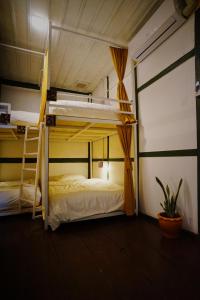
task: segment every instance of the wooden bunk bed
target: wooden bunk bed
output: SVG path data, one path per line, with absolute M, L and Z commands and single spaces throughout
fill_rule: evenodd
M 0 181 L 0 216 L 4 216 L 16 214 L 27 213 L 27 212 L 32 213 L 34 209 L 34 214 L 41 211 L 41 193 L 40 188 L 38 184 L 38 180 L 34 180 L 34 177 L 28 178 L 23 177 L 23 183 L 22 180 L 22 176 L 16 180 L 8 180 Z M 15 125 L 5 124 L 0 124 L 0 141 L 18 141 L 23 139 L 25 141 L 26 136 L 22 131 L 23 127 Z M 37 161 L 37 154 L 35 153 L 30 155 L 23 155 L 22 162 L 22 175 L 23 173 L 23 169 L 25 166 L 25 156 L 31 158 L 31 162 L 29 158 L 28 163 L 32 166 L 34 156 Z M 31 139 L 35 139 L 35 133 L 31 129 Z
M 39 184 L 40 162 L 40 154 L 42 131 L 43 123 L 41 122 L 42 106 L 40 114 L 23 111 L 11 111 L 10 114 L 1 114 L 0 119 L 0 140 L 16 140 L 23 139 L 24 143 L 22 161 L 21 174 L 21 178 L 15 181 L 0 181 L 0 216 L 5 216 L 15 214 L 19 214 L 28 212 L 32 212 L 32 217 L 40 216 L 42 208 L 41 203 L 41 193 Z M 44 58 L 43 76 L 41 92 L 41 104 L 46 96 L 47 86 L 47 70 L 48 52 L 44 53 L 18 47 L 14 47 L 6 44 L 1 45 L 1 46 L 15 49 L 35 55 L 42 55 Z M 37 150 L 33 152 L 29 152 L 27 145 L 37 141 Z M 26 173 L 32 174 L 32 177 L 27 179 Z
M 45 133 L 45 144 L 43 156 L 43 162 L 44 176 L 43 181 L 44 185 L 43 202 L 45 229 L 47 229 L 49 224 L 54 231 L 60 223 L 104 217 L 123 214 L 123 187 L 113 183 L 104 181 L 100 179 L 94 178 L 89 179 L 83 178 L 77 179 L 75 175 L 73 180 L 70 176 L 63 176 L 62 180 L 53 181 L 49 181 L 49 142 L 53 133 L 56 137 L 56 133 L 62 134 L 66 141 L 66 147 L 70 147 L 70 142 L 83 142 L 93 144 L 91 143 L 109 136 L 116 135 L 117 131 L 116 125 L 122 125 L 119 115 L 133 115 L 133 111 L 122 111 L 112 104 L 127 103 L 127 101 L 113 99 L 94 97 L 90 96 L 89 102 L 84 102 L 89 96 L 66 94 L 68 99 L 72 96 L 79 99 L 83 98 L 83 101 L 60 100 L 47 102 L 45 116 L 46 122 L 44 127 Z M 130 124 L 126 125 L 134 129 L 134 124 Z M 130 101 L 128 105 L 132 106 L 134 102 Z
M 136 123 L 132 106 L 134 102 L 128 100 L 123 83 L 123 78 L 126 64 L 127 54 L 127 49 L 121 49 L 123 53 L 119 53 L 119 58 L 122 58 L 123 68 L 121 68 L 122 75 L 117 71 L 119 80 L 118 89 L 118 99 L 96 98 L 92 96 L 87 96 L 77 95 L 84 101 L 67 101 L 57 100 L 55 96 L 52 102 L 47 102 L 44 96 L 42 100 L 40 115 L 40 121 L 45 120 L 43 140 L 44 145 L 43 149 L 42 166 L 43 173 L 42 178 L 42 204 L 44 224 L 46 230 L 50 224 L 54 230 L 60 223 L 65 222 L 74 221 L 113 215 L 120 214 L 125 210 L 127 215 L 131 215 L 138 211 L 137 186 L 137 161 L 136 128 Z M 93 142 L 102 138 L 118 133 L 125 136 L 125 140 L 123 142 L 120 137 L 121 144 L 125 143 L 128 146 L 123 147 L 124 157 L 125 183 L 124 190 L 116 187 L 124 198 L 124 204 L 120 203 L 116 209 L 104 210 L 103 212 L 96 209 L 95 213 L 88 213 L 74 216 L 63 216 L 63 211 L 68 209 L 70 202 L 62 201 L 63 197 L 56 198 L 51 192 L 51 186 L 49 189 L 49 140 L 51 139 L 52 131 L 55 135 L 59 133 L 66 134 L 67 147 L 70 141 L 79 142 Z M 134 174 L 135 180 L 136 196 L 134 196 L 132 169 L 132 164 L 129 153 L 130 149 L 131 134 L 132 132 L 135 140 L 134 146 L 135 162 Z M 90 191 L 84 186 L 83 182 L 78 182 L 81 187 L 79 191 L 73 190 L 75 183 L 72 188 L 73 192 L 79 193 L 78 197 L 86 191 L 86 198 Z M 52 30 L 66 30 L 63 28 L 55 28 L 49 23 L 49 52 L 51 47 Z M 116 53 L 116 58 L 113 52 L 112 54 L 115 67 L 117 67 L 118 53 Z M 62 210 L 57 210 L 55 203 L 59 201 L 61 204 Z M 48 81 L 50 89 L 50 71 L 47 66 Z M 56 221 L 54 225 L 52 221 L 52 213 L 53 211 Z M 119 107 L 113 106 L 112 103 L 117 103 Z M 76 202 L 80 205 L 82 200 Z M 85 102 L 88 97 L 88 103 Z M 73 93 L 73 98 L 76 96 Z

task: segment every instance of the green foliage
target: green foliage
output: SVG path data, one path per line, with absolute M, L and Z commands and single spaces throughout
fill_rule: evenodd
M 180 179 L 177 192 L 174 196 L 174 193 L 171 194 L 170 189 L 168 185 L 166 185 L 166 189 L 160 179 L 157 176 L 156 179 L 157 182 L 160 186 L 164 194 L 165 199 L 163 205 L 161 202 L 160 205 L 161 205 L 163 209 L 166 214 L 166 216 L 172 218 L 176 216 L 176 208 L 177 200 L 179 193 L 183 180 L 182 178 Z

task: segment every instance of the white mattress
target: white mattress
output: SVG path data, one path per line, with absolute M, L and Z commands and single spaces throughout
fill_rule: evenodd
M 118 113 L 117 114 L 118 109 L 115 106 L 111 105 L 92 103 L 85 102 L 81 101 L 59 100 L 55 101 L 57 102 L 51 101 L 50 100 L 50 104 L 56 104 L 62 105 L 66 106 L 61 108 L 59 107 L 49 107 L 49 113 L 51 114 L 67 116 L 81 117 L 88 118 L 108 119 L 111 120 L 119 120 Z
M 49 183 L 49 224 L 54 231 L 62 222 L 66 222 L 91 216 L 99 214 L 107 213 L 122 210 L 124 201 L 123 192 L 123 188 L 119 185 L 108 182 L 97 178 L 91 179 L 85 179 L 74 181 L 53 181 Z
M 39 117 L 39 113 L 32 112 L 20 111 L 16 111 L 12 110 L 11 113 L 11 119 L 10 123 L 13 125 L 24 125 L 22 126 L 31 125 L 36 125 L 38 123 Z
M 18 204 L 20 188 L 20 182 L 18 181 L 10 181 L 6 182 L 0 182 L 0 212 L 3 212 L 17 209 L 18 208 Z M 24 193 L 23 194 L 23 198 L 28 199 L 28 200 L 33 202 L 34 200 L 34 187 L 24 187 L 23 189 Z M 40 203 L 41 197 L 41 193 L 38 186 L 37 193 L 37 207 Z M 24 201 L 21 202 L 23 208 L 31 207 L 31 203 Z

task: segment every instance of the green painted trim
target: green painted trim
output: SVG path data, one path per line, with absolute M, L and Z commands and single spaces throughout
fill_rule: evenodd
M 139 153 L 139 157 L 174 157 L 191 156 L 197 156 L 197 149 L 186 149 L 182 150 L 176 150 L 160 151 L 142 152 Z
M 135 100 L 136 118 L 137 121 L 136 126 L 136 133 L 137 149 L 136 148 L 137 154 L 137 175 L 136 173 L 137 179 L 137 191 L 138 207 L 139 207 L 139 190 L 139 142 L 140 144 L 139 135 L 139 125 L 138 125 L 140 121 L 139 120 L 139 107 L 138 90 L 138 86 L 137 71 L 137 67 L 134 68 L 134 73 L 135 91 Z
M 38 84 L 31 83 L 27 82 L 23 82 L 12 80 L 1 78 L 0 81 L 1 84 L 6 85 L 18 87 L 32 89 L 36 90 L 40 90 L 40 88 Z
M 197 187 L 197 191 L 198 211 L 198 231 L 200 234 L 200 96 L 199 96 L 197 97 L 196 98 L 196 114 L 197 134 L 197 154 L 198 152 L 197 159 L 197 183 L 198 181 Z M 196 11 L 195 16 L 195 70 L 196 82 L 199 81 L 200 83 L 200 8 Z
M 0 159 L 0 163 L 9 163 L 7 164 L 20 163 L 21 165 L 22 161 L 22 158 L 18 157 L 1 157 Z M 26 158 L 26 163 L 36 163 L 36 158 Z
M 19 81 L 11 80 L 3 78 L 0 78 L 0 84 L 12 86 L 24 88 L 38 90 L 40 90 L 40 86 L 37 84 L 27 82 L 23 82 Z M 75 94 L 89 95 L 91 93 L 81 92 L 80 92 L 72 90 L 62 88 L 54 87 L 50 87 L 58 92 L 74 93 Z
M 88 158 L 49 158 L 49 163 L 88 163 Z M 0 163 L 22 163 L 22 158 L 14 157 L 1 157 L 0 159 Z M 36 158 L 26 158 L 26 162 L 29 163 L 36 163 Z
M 106 95 L 107 93 L 107 98 L 109 98 L 109 76 L 107 76 L 106 79 L 106 84 L 107 88 Z
M 88 163 L 88 158 L 49 158 L 49 163 Z
M 90 168 L 91 170 L 90 156 L 91 156 L 90 149 L 90 142 L 88 142 L 88 178 L 91 178 L 91 171 Z
M 186 61 L 191 58 L 195 55 L 195 49 L 193 49 L 187 53 L 180 58 L 169 66 L 163 70 L 155 76 L 141 86 L 137 89 L 137 92 L 141 92 L 141 91 L 149 86 L 173 70 Z
M 88 95 L 92 93 L 81 92 L 73 90 L 66 89 L 62 88 L 52 87 L 50 88 L 57 90 L 55 91 L 60 92 L 73 93 L 75 94 Z
M 107 136 L 107 159 L 108 165 L 109 167 L 110 157 L 110 149 L 109 140 L 109 136 Z M 107 174 L 107 180 L 109 180 L 109 169 L 108 167 Z
M 96 158 L 91 160 L 94 162 L 102 161 L 115 162 L 124 162 L 124 158 L 109 158 L 109 161 L 108 159 Z M 132 163 L 134 160 L 134 158 L 131 158 Z
M 8 164 L 13 163 L 20 163 L 21 165 L 22 161 L 22 158 L 10 157 L 12 158 L 8 157 L 10 158 L 6 157 L 1 157 L 0 159 L 0 163 L 4 163 Z

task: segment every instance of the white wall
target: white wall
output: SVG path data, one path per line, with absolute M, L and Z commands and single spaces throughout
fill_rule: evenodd
M 197 145 L 196 122 L 195 77 L 195 64 L 194 57 L 192 57 L 144 89 L 140 91 L 138 95 L 139 117 L 139 152 L 166 151 L 173 150 L 196 149 Z M 166 184 L 168 183 L 175 192 L 180 178 L 183 178 L 183 184 L 178 201 L 178 206 L 179 210 L 183 216 L 183 224 L 184 228 L 196 233 L 198 232 L 197 197 L 197 157 L 189 156 L 181 156 L 177 157 L 140 157 L 140 184 L 139 189 L 140 211 L 150 216 L 157 217 L 157 213 L 162 210 L 160 204 L 163 200 L 162 192 L 155 179 L 156 175 Z M 194 48 L 194 15 L 186 23 L 161 45 L 141 63 L 137 66 L 138 84 L 138 88 L 142 85 Z
M 49 157 L 52 158 L 88 158 L 88 144 L 86 143 L 70 143 L 64 142 L 52 141 L 50 142 L 49 151 Z M 75 163 L 75 162 L 71 163 L 67 162 L 68 163 L 50 163 L 49 166 L 49 175 L 52 176 L 66 174 L 79 174 L 84 175 L 87 179 L 88 173 L 88 163 L 81 163 L 79 162 Z
M 25 111 L 32 112 L 39 112 L 40 108 L 40 91 L 38 90 L 24 88 L 12 86 L 5 85 L 1 85 L 1 94 L 0 101 L 2 102 L 6 102 L 11 103 L 11 110 Z
M 139 92 L 138 98 L 139 106 L 139 152 L 149 152 L 191 149 L 196 149 L 197 145 L 195 87 L 195 65 L 194 56 L 164 76 Z M 197 157 L 192 156 L 168 157 L 147 157 L 141 157 L 139 160 L 140 173 L 139 184 L 139 189 L 140 211 L 150 216 L 157 217 L 157 213 L 161 211 L 160 203 L 163 199 L 162 192 L 155 180 L 156 175 L 167 184 L 168 183 L 174 191 L 181 177 L 183 178 L 183 185 L 181 189 L 178 201 L 178 206 L 179 210 L 183 216 L 183 224 L 184 228 L 193 232 L 197 233 L 198 229 L 197 202 Z M 194 16 L 190 16 L 189 20 L 142 62 L 137 68 L 138 88 L 142 85 L 194 48 Z M 131 63 L 131 59 L 129 58 L 124 80 L 127 91 L 130 99 L 134 93 L 134 82 L 130 71 Z M 123 182 L 123 169 L 122 162 L 111 163 L 114 165 L 110 178 Z M 110 97 L 116 98 L 117 78 L 115 70 L 109 74 Z M 104 95 L 105 91 L 101 83 L 97 88 L 95 93 Z M 116 142 L 110 147 L 110 151 L 116 156 L 115 150 L 119 148 Z M 134 45 L 134 39 L 130 42 Z M 99 177 L 104 175 L 98 173 Z M 98 167 L 94 164 L 94 169 Z

